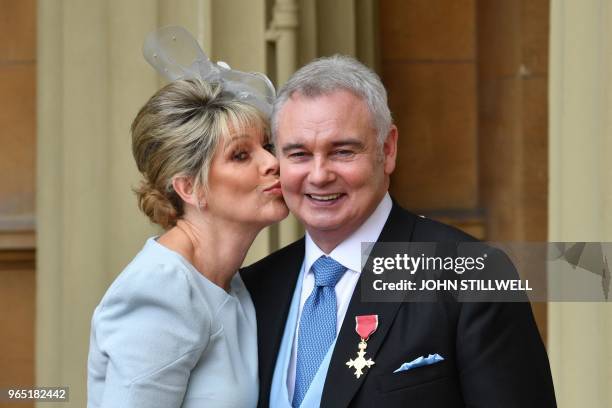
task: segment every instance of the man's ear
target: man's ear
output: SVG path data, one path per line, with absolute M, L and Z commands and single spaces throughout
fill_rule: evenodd
M 172 186 L 175 191 L 184 202 L 198 208 L 202 208 L 205 204 L 204 196 L 203 197 L 195 191 L 195 188 L 193 178 L 185 176 L 175 176 L 172 181 Z
M 384 171 L 386 175 L 390 175 L 394 171 L 396 163 L 397 154 L 397 150 L 398 130 L 396 126 L 392 125 L 387 136 L 385 141 L 383 145 L 384 167 Z

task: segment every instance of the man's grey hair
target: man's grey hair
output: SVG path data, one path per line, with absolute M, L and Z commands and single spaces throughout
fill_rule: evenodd
M 354 58 L 342 55 L 336 55 L 329 57 L 325 57 L 314 60 L 300 69 L 281 87 L 273 107 L 272 120 L 272 132 L 273 140 L 276 141 L 278 129 L 278 116 L 285 103 L 296 93 L 309 98 L 314 98 L 324 95 L 328 95 L 339 90 L 349 91 L 364 100 L 371 115 L 372 124 L 377 132 L 377 141 L 380 146 L 384 143 L 392 125 L 392 118 L 387 99 L 387 93 L 378 75 Z

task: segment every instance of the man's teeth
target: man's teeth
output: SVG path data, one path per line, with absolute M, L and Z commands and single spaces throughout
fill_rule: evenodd
M 319 195 L 309 194 L 310 197 L 316 200 L 323 201 L 329 201 L 334 200 L 340 197 L 342 195 L 339 193 L 335 194 L 325 195 Z

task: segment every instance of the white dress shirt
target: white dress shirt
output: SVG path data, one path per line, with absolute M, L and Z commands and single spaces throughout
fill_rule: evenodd
M 321 255 L 327 255 L 347 268 L 347 270 L 335 286 L 335 290 L 337 301 L 337 313 L 336 336 L 339 332 L 355 287 L 359 279 L 361 271 L 361 264 L 362 242 L 376 242 L 386 222 L 392 207 L 392 200 L 387 192 L 376 209 L 364 223 L 350 236 L 328 254 L 324 253 L 314 242 L 307 232 L 305 239 L 305 254 L 303 267 L 306 272 L 303 279 L 300 303 L 292 350 L 287 374 L 287 386 L 290 402 L 293 398 L 296 370 L 298 337 L 299 329 L 299 323 L 304 305 L 313 290 L 315 281 L 314 274 L 311 270 L 312 265 Z

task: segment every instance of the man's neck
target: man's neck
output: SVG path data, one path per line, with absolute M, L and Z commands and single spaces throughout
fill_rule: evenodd
M 315 232 L 313 233 L 309 231 L 309 234 L 313 241 L 325 254 L 329 254 L 342 242 L 351 234 L 344 236 L 344 235 L 336 237 L 331 234 L 325 233 Z

